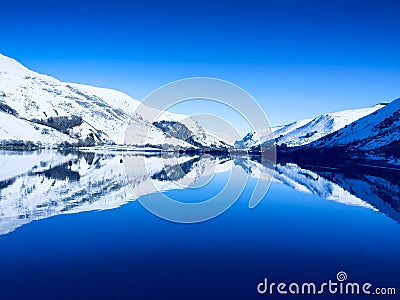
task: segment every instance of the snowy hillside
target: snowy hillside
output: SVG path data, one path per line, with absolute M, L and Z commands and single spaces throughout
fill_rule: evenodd
M 310 147 L 333 147 L 348 146 L 349 150 L 364 150 L 364 151 L 380 149 L 387 151 L 398 149 L 398 144 L 400 140 L 400 98 L 388 104 L 383 108 L 369 115 L 362 118 L 338 131 L 333 134 L 326 137 L 311 144 Z
M 125 130 L 129 122 L 133 130 L 131 138 L 132 144 L 142 146 L 146 143 L 157 145 L 167 144 L 185 147 L 192 146 L 222 147 L 226 145 L 206 134 L 199 124 L 187 116 L 168 113 L 162 113 L 157 121 L 165 120 L 177 122 L 182 121 L 191 133 L 196 145 L 184 143 L 178 135 L 174 136 L 152 124 L 153 120 L 148 120 L 144 117 L 134 113 L 140 102 L 119 91 L 77 84 L 61 82 L 54 78 L 31 71 L 16 61 L 0 54 L 0 111 L 2 115 L 0 127 L 0 141 L 29 141 L 45 145 L 58 144 L 63 141 L 81 146 L 86 146 L 106 144 L 123 144 L 125 139 Z M 139 135 L 147 135 L 147 140 L 142 139 Z
M 67 135 L 54 129 L 22 119 L 18 118 L 6 113 L 0 111 L 0 134 L 1 140 L 11 140 L 15 141 L 19 140 L 28 141 L 40 141 L 45 144 L 60 143 L 66 141 L 72 143 L 74 142 L 74 139 Z
M 313 119 L 306 119 L 298 121 L 282 126 L 272 127 L 271 130 L 262 130 L 257 132 L 253 131 L 249 133 L 240 141 L 235 142 L 235 146 L 239 148 L 250 148 L 258 145 L 272 139 L 276 137 L 283 136 L 290 133 L 303 126 Z
M 277 145 L 284 145 L 288 147 L 302 146 L 310 143 L 318 139 L 343 128 L 347 125 L 382 108 L 384 105 L 375 105 L 375 106 L 368 108 L 341 111 L 333 113 L 325 114 L 319 116 L 312 119 L 306 119 L 294 122 L 287 125 L 272 128 L 273 136 L 266 134 L 262 132 L 258 134 L 252 132 L 246 135 L 243 140 L 235 143 L 236 147 L 250 148 L 260 144 L 260 140 L 263 143 L 274 138 Z

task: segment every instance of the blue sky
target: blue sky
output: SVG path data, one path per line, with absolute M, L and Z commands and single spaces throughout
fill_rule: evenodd
M 382 101 L 390 101 L 400 96 L 400 1 L 226 1 L 89 1 L 21 1 L 2 2 L 0 21 L 0 52 L 18 60 L 30 68 L 56 77 L 61 80 L 77 82 L 117 89 L 125 92 L 137 99 L 141 99 L 154 89 L 171 81 L 194 76 L 209 76 L 228 80 L 242 87 L 255 97 L 265 111 L 272 124 L 277 125 L 327 112 L 373 105 Z M 194 107 L 191 113 L 198 112 L 199 107 Z

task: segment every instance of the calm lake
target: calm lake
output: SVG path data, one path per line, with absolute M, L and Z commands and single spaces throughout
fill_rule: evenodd
M 270 188 L 258 205 L 250 209 L 249 202 L 255 185 L 267 178 L 271 168 L 255 158 L 244 156 L 231 157 L 122 154 L 118 152 L 64 152 L 47 150 L 32 152 L 0 151 L 0 287 L 2 299 L 211 299 L 296 298 L 296 296 L 258 295 L 257 284 L 265 279 L 275 282 L 313 282 L 317 284 L 335 279 L 338 272 L 346 272 L 349 282 L 370 282 L 375 287 L 395 287 L 400 294 L 400 264 L 400 171 L 373 168 L 350 168 L 346 171 L 334 168 L 302 167 L 292 163 L 277 164 Z M 184 203 L 205 201 L 219 192 L 229 180 L 247 180 L 240 197 L 222 214 L 207 221 L 190 224 L 183 224 L 165 220 L 149 212 L 136 198 L 144 197 L 150 202 L 156 190 L 162 190 L 164 194 Z M 319 299 L 326 299 L 330 295 L 314 295 Z M 236 178 L 230 177 L 234 169 Z M 398 295 L 383 298 L 395 299 Z M 126 166 L 128 161 L 130 166 L 127 173 Z M 359 299 L 364 296 L 349 297 Z

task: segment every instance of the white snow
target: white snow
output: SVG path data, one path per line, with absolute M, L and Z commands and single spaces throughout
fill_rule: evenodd
M 4 104 L 16 111 L 18 115 L 3 122 L 0 126 L 0 141 L 13 139 L 15 134 L 18 138 L 26 139 L 29 134 L 23 135 L 22 132 L 28 132 L 35 133 L 29 140 L 41 141 L 43 143 L 50 141 L 56 144 L 63 138 L 68 141 L 66 136 L 54 134 L 54 138 L 50 139 L 46 136 L 29 128 L 33 124 L 25 122 L 34 119 L 38 120 L 61 116 L 79 116 L 83 118 L 83 125 L 75 127 L 69 131 L 70 141 L 83 140 L 91 133 L 107 144 L 124 144 L 126 129 L 130 123 L 130 136 L 134 141 L 138 141 L 135 145 L 142 145 L 149 143 L 156 145 L 166 143 L 183 147 L 192 146 L 174 138 L 167 137 L 165 133 L 151 124 L 152 120 L 146 120 L 143 116 L 135 114 L 140 102 L 121 92 L 110 89 L 95 87 L 79 84 L 62 82 L 54 78 L 31 71 L 13 59 L 0 55 L 0 104 Z M 159 116 L 159 120 L 169 120 L 178 121 L 183 120 L 184 124 L 194 133 L 194 139 L 205 146 L 215 145 L 220 146 L 224 144 L 210 136 L 193 120 L 188 116 L 162 112 L 151 108 L 146 109 L 156 111 Z M 15 133 L 10 133 L 9 127 L 14 127 Z M 12 123 L 7 127 L 3 124 L 9 121 Z
M 310 146 L 316 147 L 325 146 L 329 147 L 338 146 L 350 145 L 359 149 L 366 150 L 375 149 L 388 144 L 393 141 L 398 141 L 400 138 L 400 99 L 397 99 L 374 113 L 366 116 L 338 131 L 332 136 L 329 139 L 317 141 Z
M 14 116 L 0 111 L 0 140 L 30 141 L 35 142 L 40 142 L 44 145 L 50 145 L 60 143 L 64 141 L 72 142 L 76 142 L 76 140 L 52 128 L 45 126 L 33 123 L 25 120 L 14 117 Z
M 247 135 L 243 140 L 243 144 L 245 148 L 250 148 L 259 144 L 275 138 L 277 145 L 285 145 L 289 147 L 299 146 L 308 144 L 329 134 L 339 130 L 349 124 L 382 108 L 384 105 L 376 105 L 372 107 L 342 111 L 321 115 L 312 119 L 304 119 L 285 125 L 271 128 L 273 135 L 267 133 L 272 132 L 270 131 L 263 131 L 257 135 L 254 131 Z
M 182 189 L 193 184 L 213 172 L 224 172 L 232 168 L 233 162 L 213 158 L 209 156 L 197 157 L 152 156 L 148 157 L 131 154 L 124 154 L 124 164 L 119 163 L 122 155 L 109 154 L 81 153 L 61 154 L 55 151 L 46 151 L 25 153 L 7 152 L 2 151 L 1 156 L 1 170 L 8 170 L 0 174 L 0 180 L 3 184 L 0 190 L 0 235 L 8 233 L 29 222 L 61 214 L 65 214 L 96 210 L 104 210 L 118 207 L 141 196 L 160 191 L 166 191 L 174 189 Z M 156 175 L 164 170 L 178 168 L 180 164 L 191 161 L 193 160 L 190 171 L 175 181 L 165 180 L 160 180 Z M 65 165 L 69 160 L 73 162 L 72 166 Z M 62 177 L 61 175 L 69 173 L 73 175 Z M 79 180 L 74 180 L 74 176 L 79 176 Z M 60 168 L 59 170 L 51 172 L 55 168 Z
M 364 207 L 369 209 L 376 210 L 373 206 L 361 199 L 353 195 L 342 187 L 309 170 L 304 169 L 293 163 L 289 163 L 285 165 L 277 165 L 273 177 L 273 181 L 284 184 L 300 192 L 318 195 L 320 197 L 324 199 L 348 205 Z M 248 159 L 243 162 L 247 170 L 253 177 L 261 179 L 270 179 L 271 169 L 257 162 Z
M 70 155 L 63 155 L 56 151 L 46 150 L 40 151 L 30 151 L 26 152 L 12 151 L 0 151 L 1 160 L 0 161 L 0 182 L 11 178 L 17 177 L 28 174 L 29 172 L 38 171 L 67 162 L 73 157 Z

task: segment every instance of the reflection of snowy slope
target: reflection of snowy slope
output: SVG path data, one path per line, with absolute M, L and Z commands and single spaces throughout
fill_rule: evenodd
M 197 182 L 202 177 L 209 176 L 214 173 L 229 171 L 233 165 L 231 161 L 225 162 L 223 159 L 220 165 L 221 159 L 210 156 L 194 157 L 172 157 L 168 158 L 156 157 L 145 158 L 141 156 L 132 156 L 126 158 L 126 169 L 125 170 L 127 178 L 135 198 L 145 195 L 153 193 L 157 191 L 166 191 L 174 189 L 180 189 L 188 187 Z
M 128 195 L 125 186 L 125 181 L 118 157 L 106 157 L 91 156 L 90 154 L 85 157 L 79 157 L 75 155 L 69 155 L 64 158 L 71 159 L 72 167 L 68 165 L 69 159 L 65 162 L 61 161 L 57 164 L 51 161 L 41 160 L 48 165 L 40 170 L 34 169 L 26 174 L 7 180 L 8 184 L 1 187 L 0 194 L 0 212 L 1 224 L 0 233 L 7 233 L 16 227 L 6 225 L 10 222 L 24 224 L 36 219 L 40 219 L 63 213 L 71 213 L 89 210 L 102 209 L 117 207 L 127 201 Z
M 320 196 L 322 198 L 340 203 L 349 205 L 362 206 L 367 208 L 374 209 L 371 205 L 360 199 L 366 199 L 364 198 L 358 198 L 347 191 L 340 186 L 309 170 L 303 169 L 297 165 L 293 164 L 287 164 L 285 165 L 277 165 L 274 174 L 274 181 L 287 185 L 301 192 L 310 193 Z M 269 174 L 271 174 L 271 169 L 257 162 L 250 160 L 242 160 L 240 164 L 248 173 L 257 178 L 268 178 Z M 234 162 L 239 164 L 239 161 Z
M 276 166 L 278 175 L 275 177 L 277 180 L 289 185 L 293 185 L 293 187 L 298 189 L 300 187 L 313 194 L 315 194 L 325 199 L 349 205 L 362 206 L 368 208 L 373 208 L 370 204 L 362 200 L 367 198 L 359 198 L 345 190 L 343 187 L 330 181 L 323 177 L 309 170 L 300 167 L 294 164 L 287 164 L 283 166 L 281 165 Z
M 19 153 L 15 152 L 2 152 L 0 162 L 3 170 L 7 170 L 0 174 L 0 234 L 4 234 L 12 231 L 16 228 L 32 221 L 60 214 L 74 213 L 93 210 L 102 210 L 118 207 L 140 196 L 159 191 L 165 191 L 173 189 L 181 189 L 212 173 L 230 170 L 230 163 L 220 164 L 221 160 L 210 157 L 171 157 L 126 155 L 124 159 L 127 166 L 126 171 L 130 184 L 129 188 L 123 165 L 120 160 L 122 156 L 111 154 L 104 155 L 86 152 L 66 153 L 51 151 Z M 175 178 L 172 173 L 160 176 L 164 170 L 175 169 L 183 171 L 181 178 Z
M 381 177 L 369 175 L 357 174 L 348 174 L 337 172 L 327 172 L 325 171 L 320 173 L 339 185 L 357 197 L 364 199 L 368 199 L 368 202 L 378 209 L 378 210 L 400 223 L 400 185 L 396 179 L 389 180 Z
M 60 152 L 45 150 L 47 151 L 18 152 L 16 151 L 0 151 L 0 182 L 3 181 L 20 176 L 26 175 L 33 172 L 43 170 L 69 161 L 73 156 L 69 154 L 67 155 Z
M 272 168 L 267 167 L 262 164 L 252 160 L 249 158 L 236 158 L 234 161 L 235 165 L 237 165 L 241 167 L 245 172 L 256 178 L 269 181 L 270 179 L 271 181 L 271 176 L 275 174 Z

